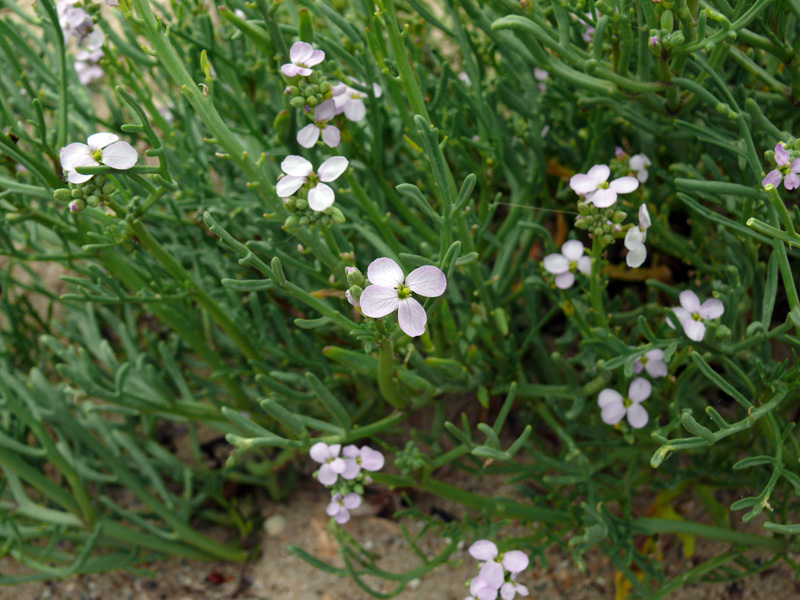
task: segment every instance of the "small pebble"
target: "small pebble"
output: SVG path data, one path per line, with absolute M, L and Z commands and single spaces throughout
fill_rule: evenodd
M 286 519 L 282 515 L 276 514 L 266 519 L 263 526 L 265 532 L 268 537 L 277 537 L 286 529 L 287 523 Z

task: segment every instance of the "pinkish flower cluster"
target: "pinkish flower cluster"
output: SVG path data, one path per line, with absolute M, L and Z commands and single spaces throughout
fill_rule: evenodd
M 651 395 L 652 385 L 645 379 L 640 377 L 633 380 L 629 386 L 627 396 L 623 397 L 618 391 L 608 388 L 601 391 L 598 398 L 598 404 L 601 409 L 601 418 L 605 424 L 617 425 L 625 416 L 633 429 L 638 429 L 644 427 L 649 419 L 648 413 L 642 404 Z
M 685 290 L 679 294 L 680 307 L 672 308 L 687 336 L 691 341 L 700 342 L 705 338 L 706 326 L 705 321 L 719 319 L 724 313 L 724 305 L 720 300 L 712 298 L 705 301 L 701 304 L 697 295 L 692 290 Z M 668 317 L 667 324 L 674 330 L 675 326 Z
M 529 566 L 529 557 L 521 551 L 516 550 L 500 553 L 496 544 L 489 540 L 478 540 L 469 547 L 469 553 L 473 558 L 482 561 L 479 575 L 470 580 L 469 584 L 470 594 L 465 600 L 496 600 L 499 596 L 503 600 L 511 600 L 518 595 L 523 596 L 529 596 L 528 588 L 517 582 L 518 575 Z
M 315 476 L 322 484 L 331 489 L 332 498 L 326 510 L 327 514 L 332 517 L 341 525 L 350 520 L 350 512 L 361 505 L 365 486 L 372 481 L 367 473 L 382 470 L 385 462 L 383 454 L 366 446 L 359 448 L 353 444 L 342 448 L 340 443 L 330 445 L 319 441 L 310 448 L 310 457 L 322 466 L 315 472 Z
M 786 190 L 792 190 L 800 187 L 800 157 L 792 161 L 790 153 L 786 149 L 783 143 L 780 143 L 775 146 L 774 153 L 774 157 L 777 167 L 769 172 L 762 181 L 762 186 L 771 185 L 778 187 L 782 181 Z

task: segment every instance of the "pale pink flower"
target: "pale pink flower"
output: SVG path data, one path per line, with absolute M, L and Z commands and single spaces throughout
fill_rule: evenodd
M 338 493 L 334 495 L 326 510 L 327 514 L 335 519 L 337 523 L 344 524 L 350 520 L 350 515 L 349 511 L 357 508 L 361 505 L 362 499 L 360 495 L 354 492 L 352 492 L 343 497 Z
M 636 359 L 633 368 L 634 373 L 638 374 L 645 370 L 652 378 L 665 377 L 668 373 L 668 369 L 666 363 L 663 358 L 664 355 L 663 350 L 657 348 L 649 351 L 642 356 Z
M 601 418 L 605 424 L 616 425 L 627 415 L 627 419 L 630 425 L 635 429 L 643 428 L 649 420 L 648 412 L 640 404 L 650 396 L 652 389 L 650 382 L 640 376 L 632 381 L 628 390 L 628 395 L 625 399 L 617 390 L 607 388 L 601 391 L 598 398 L 598 404 L 601 409 Z
M 616 179 L 608 183 L 607 181 L 610 175 L 610 168 L 605 165 L 595 165 L 585 174 L 576 174 L 570 178 L 570 187 L 577 193 L 585 197 L 587 202 L 591 203 L 600 208 L 610 207 L 617 201 L 618 194 L 626 194 L 634 191 L 639 187 L 639 182 L 636 178 L 627 176 Z
M 385 463 L 385 459 L 382 453 L 365 446 L 359 449 L 356 445 L 349 445 L 344 448 L 342 453 L 345 458 L 346 468 L 342 475 L 344 479 L 353 480 L 362 470 L 374 472 L 382 469 Z
M 684 290 L 679 296 L 681 306 L 673 308 L 673 311 L 678 318 L 688 338 L 699 343 L 704 339 L 706 327 L 704 320 L 718 319 L 724 312 L 724 305 L 720 300 L 712 298 L 707 300 L 701 304 L 697 295 L 692 290 Z M 668 317 L 667 323 L 672 329 L 676 328 Z
M 60 150 L 60 158 L 62 169 L 68 173 L 68 181 L 77 184 L 85 182 L 91 179 L 93 175 L 78 174 L 76 167 L 105 165 L 118 170 L 127 170 L 134 166 L 138 160 L 138 153 L 130 144 L 124 141 L 119 141 L 118 135 L 103 132 L 90 135 L 86 144 L 78 143 L 72 143 Z
M 630 157 L 629 163 L 630 169 L 636 173 L 636 177 L 640 183 L 644 183 L 648 180 L 649 174 L 647 169 L 652 163 L 648 157 L 643 152 Z
M 341 445 L 339 444 L 328 445 L 323 442 L 318 442 L 311 447 L 309 452 L 312 459 L 316 462 L 322 465 L 319 470 L 317 476 L 319 481 L 324 485 L 333 485 L 337 480 L 339 475 L 345 472 L 346 466 L 345 460 L 339 456 Z
M 299 75 L 305 77 L 310 76 L 313 72 L 312 67 L 322 62 L 326 56 L 323 50 L 315 50 L 312 45 L 302 41 L 298 41 L 291 46 L 290 53 L 290 57 L 291 63 L 284 64 L 281 68 L 282 73 L 288 77 L 293 77 Z
M 290 155 L 285 158 L 280 166 L 286 175 L 277 181 L 276 192 L 279 197 L 286 198 L 292 195 L 306 183 L 312 184 L 308 192 L 308 206 L 315 211 L 323 211 L 333 205 L 335 198 L 334 190 L 325 183 L 335 181 L 345 170 L 349 163 L 346 158 L 339 156 L 328 159 L 319 167 L 318 172 L 314 173 L 312 164 L 302 156 Z
M 479 576 L 474 578 L 470 582 L 470 596 L 466 600 L 496 600 L 498 596 L 499 588 L 486 581 L 486 580 Z
M 521 596 L 528 596 L 529 594 L 527 587 L 516 582 L 519 573 L 515 573 L 511 575 L 511 581 L 508 581 L 503 584 L 500 589 L 500 595 L 503 600 L 513 600 L 518 593 Z
M 314 114 L 314 123 L 309 124 L 300 130 L 297 135 L 297 140 L 300 145 L 306 148 L 312 148 L 317 142 L 321 135 L 324 143 L 331 148 L 337 147 L 340 142 L 341 137 L 339 129 L 335 126 L 329 123 L 336 115 L 336 111 L 335 104 L 333 99 L 329 99 L 316 106 Z
M 527 568 L 530 562 L 528 556 L 523 552 L 515 550 L 500 554 L 497 547 L 491 540 L 478 540 L 469 547 L 469 554 L 478 560 L 484 561 L 479 577 L 498 591 L 505 581 L 505 570 L 512 574 L 521 572 Z
M 580 242 L 575 240 L 571 240 L 564 243 L 561 248 L 562 254 L 554 253 L 549 255 L 544 258 L 543 262 L 545 270 L 556 275 L 555 280 L 556 286 L 561 289 L 567 289 L 572 286 L 575 280 L 575 272 L 579 271 L 587 275 L 591 275 L 591 260 L 589 256 L 584 256 L 584 245 Z
M 626 259 L 627 265 L 632 268 L 636 268 L 642 265 L 646 258 L 647 252 L 645 245 L 647 234 L 647 230 L 651 225 L 651 221 L 648 210 L 645 204 L 641 204 L 639 211 L 639 224 L 630 228 L 627 232 L 624 240 L 624 244 L 628 251 Z
M 775 146 L 775 160 L 778 168 L 771 171 L 766 175 L 762 182 L 762 186 L 765 187 L 770 183 L 777 188 L 783 180 L 786 190 L 792 190 L 800 187 L 800 178 L 797 173 L 800 173 L 800 158 L 790 162 L 791 158 L 789 152 L 785 149 L 784 144 L 780 143 Z
M 412 338 L 424 334 L 427 316 L 421 304 L 412 297 L 412 292 L 425 297 L 437 297 L 443 294 L 447 284 L 445 274 L 436 266 L 423 266 L 413 270 L 406 278 L 400 268 L 391 258 L 378 258 L 368 266 L 368 279 L 371 285 L 367 286 L 361 294 L 360 302 L 363 314 L 372 318 L 380 318 L 398 310 L 398 321 L 401 329 Z

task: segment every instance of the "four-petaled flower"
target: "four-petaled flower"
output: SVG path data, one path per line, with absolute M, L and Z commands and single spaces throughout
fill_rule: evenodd
M 778 168 L 771 171 L 766 175 L 762 182 L 762 186 L 766 187 L 769 183 L 778 188 L 782 180 L 787 190 L 792 190 L 800 187 L 800 178 L 797 173 L 800 173 L 800 157 L 790 162 L 791 158 L 789 152 L 785 149 L 784 144 L 780 143 L 775 146 L 775 161 Z
M 374 472 L 382 469 L 385 463 L 385 459 L 382 453 L 365 446 L 359 449 L 356 445 L 349 445 L 344 448 L 342 453 L 345 458 L 346 467 L 342 475 L 343 479 L 351 480 L 355 478 L 362 470 Z
M 665 377 L 668 373 L 668 369 L 666 363 L 663 358 L 664 355 L 663 350 L 657 348 L 647 352 L 643 356 L 636 359 L 633 368 L 634 373 L 638 374 L 645 370 L 652 378 Z
M 562 254 L 554 253 L 549 255 L 544 258 L 543 262 L 545 270 L 556 275 L 555 280 L 556 286 L 561 289 L 567 289 L 572 286 L 575 280 L 574 272 L 579 271 L 587 275 L 591 275 L 591 260 L 589 256 L 584 256 L 584 245 L 580 242 L 575 240 L 571 240 L 564 243 L 561 248 Z
M 323 442 L 318 442 L 311 447 L 309 452 L 312 459 L 316 462 L 322 465 L 318 472 L 318 480 L 325 485 L 333 485 L 337 480 L 339 475 L 345 472 L 346 466 L 345 460 L 339 456 L 341 445 L 339 444 L 328 445 Z
M 627 232 L 624 241 L 625 246 L 629 251 L 626 258 L 627 265 L 632 268 L 636 268 L 642 265 L 645 260 L 647 253 L 645 245 L 647 234 L 647 229 L 651 226 L 651 221 L 648 210 L 645 204 L 642 204 L 638 212 L 639 220 L 638 226 L 633 226 Z
M 629 164 L 630 169 L 636 173 L 636 178 L 640 183 L 644 183 L 648 180 L 649 174 L 647 168 L 652 164 L 649 158 L 644 153 L 640 153 L 630 157 Z
M 707 300 L 701 304 L 697 295 L 692 290 L 684 290 L 679 296 L 681 306 L 673 308 L 673 311 L 678 318 L 688 338 L 699 343 L 704 339 L 706 326 L 703 320 L 718 319 L 724 312 L 724 305 L 720 300 L 712 298 Z M 667 323 L 672 329 L 676 328 L 668 317 Z
M 498 588 L 492 585 L 480 576 L 473 578 L 470 582 L 470 596 L 466 600 L 496 600 L 498 593 Z
M 326 510 L 328 515 L 335 518 L 336 523 L 343 524 L 349 521 L 350 517 L 349 511 L 357 508 L 361 505 L 362 499 L 360 495 L 354 492 L 352 492 L 343 497 L 338 493 L 333 496 L 331 501 Z
M 335 126 L 328 123 L 336 116 L 336 107 L 333 99 L 329 99 L 316 106 L 314 113 L 314 122 L 306 126 L 297 133 L 297 140 L 300 145 L 306 148 L 311 148 L 316 144 L 321 134 L 323 140 L 325 144 L 332 148 L 337 147 L 340 142 L 341 137 L 339 129 Z
M 315 50 L 312 45 L 302 41 L 298 41 L 291 46 L 290 53 L 290 57 L 291 63 L 284 64 L 281 68 L 282 73 L 288 77 L 293 77 L 299 75 L 305 77 L 309 76 L 314 72 L 311 68 L 324 60 L 326 54 L 321 50 Z
M 308 206 L 315 211 L 322 211 L 332 206 L 335 200 L 334 190 L 324 182 L 335 181 L 346 169 L 349 163 L 346 158 L 339 156 L 330 158 L 321 165 L 316 173 L 314 173 L 312 164 L 302 156 L 290 155 L 285 158 L 281 164 L 282 171 L 287 174 L 279 180 L 276 187 L 276 192 L 279 197 L 286 198 L 292 195 L 307 182 L 312 184 L 308 192 Z
M 511 580 L 504 583 L 500 589 L 500 595 L 503 600 L 512 600 L 518 594 L 521 596 L 528 596 L 529 594 L 527 587 L 516 582 L 519 573 L 515 573 L 511 575 Z
M 87 144 L 77 143 L 72 143 L 61 149 L 60 158 L 62 169 L 68 173 L 68 181 L 75 184 L 84 183 L 94 176 L 90 174 L 81 174 L 74 170 L 78 167 L 105 165 L 118 170 L 127 170 L 134 166 L 138 159 L 138 153 L 128 142 L 120 141 L 117 135 L 110 133 L 97 133 L 90 136 L 87 140 Z
M 398 321 L 401 329 L 412 338 L 424 334 L 427 319 L 426 312 L 420 303 L 411 296 L 413 292 L 425 297 L 438 297 L 444 293 L 447 283 L 445 274 L 436 266 L 423 266 L 414 270 L 405 278 L 401 268 L 391 258 L 378 258 L 368 266 L 368 279 L 370 283 L 361 294 L 360 303 L 363 314 L 372 318 L 380 318 L 398 310 Z
M 647 412 L 641 404 L 645 400 L 650 396 L 652 388 L 650 382 L 640 377 L 633 380 L 629 387 L 626 399 L 615 390 L 607 388 L 601 391 L 598 398 L 598 404 L 601 409 L 601 418 L 604 423 L 611 425 L 617 425 L 627 413 L 628 423 L 635 429 L 643 428 L 647 423 L 649 418 Z
M 505 579 L 505 570 L 509 571 L 512 575 L 521 572 L 529 566 L 529 557 L 521 551 L 516 550 L 503 553 L 499 553 L 497 546 L 491 540 L 480 540 L 470 545 L 469 554 L 478 560 L 485 561 L 481 568 L 479 577 L 496 590 L 500 589 Z
M 617 201 L 618 194 L 626 194 L 634 191 L 639 187 L 639 182 L 636 178 L 627 176 L 616 179 L 608 183 L 607 181 L 610 175 L 610 168 L 605 165 L 595 165 L 585 174 L 576 174 L 570 178 L 570 187 L 577 193 L 585 197 L 587 202 L 591 203 L 600 208 L 610 207 Z
M 333 88 L 333 98 L 336 108 L 336 114 L 344 114 L 347 119 L 354 122 L 361 121 L 366 115 L 366 107 L 363 100 L 368 97 L 367 94 L 341 83 Z M 377 84 L 373 84 L 373 93 L 376 98 L 382 96 L 382 88 Z M 362 83 L 354 80 L 354 83 Z

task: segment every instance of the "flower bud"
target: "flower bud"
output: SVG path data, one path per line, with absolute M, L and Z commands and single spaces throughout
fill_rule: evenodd
M 65 188 L 61 188 L 54 191 L 54 197 L 55 199 L 61 202 L 70 202 L 73 198 L 72 191 Z
M 106 196 L 110 196 L 112 194 L 116 191 L 116 187 L 112 182 L 108 182 L 102 187 L 101 191 L 102 195 Z
M 674 27 L 674 16 L 671 10 L 665 10 L 661 16 L 661 29 L 672 32 Z
M 85 195 L 84 194 L 83 190 L 80 188 L 76 188 L 71 190 L 71 197 L 75 199 L 81 198 Z
M 100 198 L 96 195 L 94 194 L 90 194 L 86 199 L 86 204 L 91 207 L 96 207 L 98 206 L 100 202 Z
M 284 228 L 289 229 L 295 229 L 300 225 L 298 216 L 294 214 L 287 216 L 284 224 Z
M 306 99 L 301 96 L 293 97 L 290 101 L 290 105 L 295 108 L 301 108 L 305 106 L 306 104 Z
M 590 226 L 591 225 L 586 218 L 581 218 L 580 216 L 576 218 L 575 223 L 575 227 L 579 229 L 587 230 Z
M 684 44 L 685 38 L 683 32 L 679 30 L 672 33 L 668 36 L 664 42 L 664 46 L 669 49 L 676 48 Z
M 577 204 L 578 211 L 580 215 L 585 217 L 591 214 L 591 210 L 588 204 L 584 202 L 579 201 Z
M 363 287 L 356 285 L 352 285 L 347 291 L 348 297 L 348 301 L 355 306 L 360 306 L 360 298 L 363 291 Z
M 319 102 L 316 96 L 307 96 L 305 100 L 308 105 L 312 107 L 315 107 Z
M 625 212 L 623 211 L 615 211 L 611 219 L 613 223 L 622 223 L 625 219 L 627 216 Z
M 359 269 L 355 267 L 349 266 L 345 268 L 347 280 L 349 286 L 358 286 L 363 287 L 365 283 L 365 278 Z
M 332 86 L 327 80 L 319 85 L 319 91 L 323 93 L 326 93 L 332 89 Z
M 71 212 L 80 212 L 86 208 L 86 202 L 82 199 L 76 199 L 69 203 L 69 208 Z
M 330 210 L 330 216 L 331 220 L 335 223 L 341 224 L 346 221 L 344 214 L 336 207 L 332 207 Z
M 307 199 L 302 198 L 298 198 L 295 205 L 298 210 L 304 210 L 308 208 L 308 203 Z

